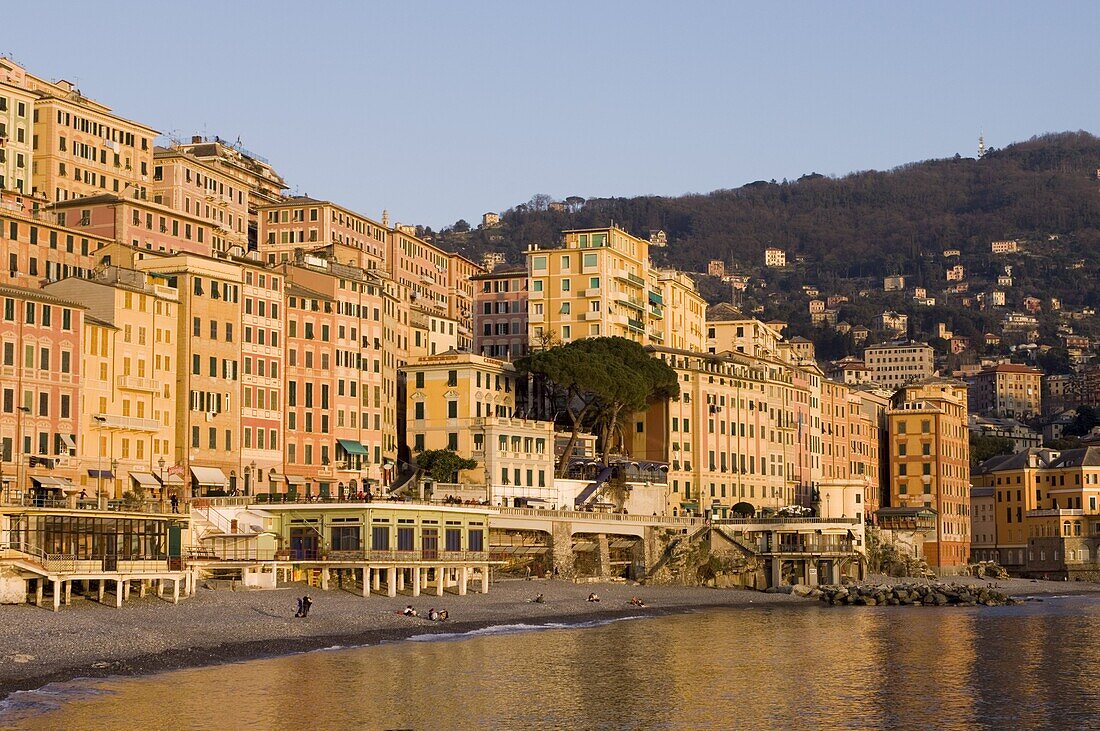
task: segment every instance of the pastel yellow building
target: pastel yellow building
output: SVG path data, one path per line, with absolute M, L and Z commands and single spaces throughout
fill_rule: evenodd
M 81 461 L 80 483 L 90 495 L 102 491 L 112 500 L 138 485 L 157 497 L 168 466 L 173 464 L 176 445 L 175 422 L 177 362 L 176 353 L 179 311 L 178 292 L 142 272 L 110 266 L 96 273 L 94 280 L 71 278 L 48 285 L 46 291 L 82 302 L 88 309 L 83 336 L 83 383 L 79 453 Z
M 532 348 L 590 337 L 619 336 L 644 344 L 663 346 L 674 343 L 690 350 L 702 350 L 704 302 L 698 294 L 690 277 L 674 271 L 659 271 L 651 267 L 648 241 L 635 237 L 616 227 L 564 231 L 562 248 L 546 249 L 533 246 L 526 252 L 529 287 L 528 335 Z

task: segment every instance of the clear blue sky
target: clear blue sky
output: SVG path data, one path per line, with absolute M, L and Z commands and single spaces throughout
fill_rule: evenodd
M 1035 2 L 804 3 L 662 2 L 314 2 L 10 3 L 4 8 L 0 48 L 40 76 L 76 80 L 84 93 L 167 133 L 221 135 L 267 157 L 298 192 L 328 198 L 375 217 L 386 207 L 393 220 L 439 226 L 525 201 L 534 193 L 591 197 L 700 192 L 816 172 L 836 174 L 955 154 L 974 155 L 980 129 L 994 147 L 1044 132 L 1083 129 L 1098 132 L 1100 4 Z

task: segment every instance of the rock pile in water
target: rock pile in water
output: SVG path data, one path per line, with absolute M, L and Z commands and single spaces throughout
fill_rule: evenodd
M 820 601 L 836 606 L 845 605 L 877 606 L 881 605 L 892 606 L 999 606 L 1021 603 L 991 586 L 947 584 L 915 584 L 890 585 L 829 585 L 818 587 Z

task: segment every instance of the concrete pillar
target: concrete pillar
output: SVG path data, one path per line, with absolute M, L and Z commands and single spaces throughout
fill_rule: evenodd
M 145 598 L 147 589 L 147 581 L 143 579 L 139 581 L 139 598 Z
M 43 603 L 44 587 L 45 578 L 39 578 L 35 580 L 35 589 L 36 597 L 35 602 L 37 607 L 41 608 Z
M 53 586 L 53 611 L 55 612 L 59 611 L 63 590 L 64 592 L 63 585 L 65 583 L 58 579 L 52 580 Z
M 328 591 L 329 585 L 330 571 L 328 567 L 323 567 L 321 571 L 321 587 L 322 591 Z
M 771 566 L 769 586 L 772 587 L 777 587 L 781 585 L 782 581 L 782 560 L 777 556 L 773 556 L 771 559 Z
M 411 580 L 412 588 L 412 596 L 417 597 L 420 595 L 421 585 L 421 567 L 413 567 Z
M 481 575 L 481 593 L 486 595 L 489 591 L 490 577 L 489 571 L 489 567 L 487 564 L 482 566 L 480 571 Z
M 156 589 L 158 598 L 163 598 L 165 586 L 164 585 L 166 581 L 162 578 L 156 580 Z
M 397 591 L 404 591 L 405 587 L 405 570 L 406 569 L 402 568 L 397 571 Z
M 365 598 L 369 596 L 370 592 L 370 568 L 362 568 L 362 596 Z
M 552 523 L 551 546 L 551 558 L 553 567 L 561 578 L 572 578 L 574 574 L 574 559 L 571 524 L 565 521 L 556 521 Z
M 437 596 L 443 596 L 445 591 L 446 573 L 446 569 L 439 567 L 436 568 L 437 586 Z
M 381 585 L 381 569 L 375 568 L 372 569 L 373 573 L 373 590 L 376 592 L 380 591 Z
M 64 587 L 64 602 L 66 606 L 71 606 L 72 582 L 71 580 L 63 583 Z
M 420 570 L 421 588 L 424 589 L 428 589 L 430 585 L 429 570 L 426 566 Z
M 101 605 L 104 601 L 105 595 L 105 579 L 99 579 L 97 583 L 98 583 L 98 601 Z
M 116 601 L 116 608 L 121 608 L 123 600 L 123 588 L 124 582 L 120 579 L 116 579 L 115 587 Z
M 459 569 L 459 595 L 464 597 L 467 593 L 467 587 L 469 576 L 469 571 L 468 567 L 464 566 Z
M 131 586 L 129 580 L 125 580 L 123 583 L 123 600 L 128 602 L 130 593 Z
M 173 582 L 173 604 L 178 604 L 179 600 L 180 592 L 180 578 L 177 577 Z
M 602 580 L 611 577 L 611 571 L 609 541 L 606 534 L 602 533 L 596 535 L 596 549 L 597 557 L 598 575 Z
M 390 597 L 395 597 L 397 592 L 397 571 L 396 567 L 389 567 L 387 570 L 387 595 Z

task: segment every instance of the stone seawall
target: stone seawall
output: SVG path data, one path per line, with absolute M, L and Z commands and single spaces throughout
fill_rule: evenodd
M 835 606 L 847 605 L 870 606 L 1002 606 L 1021 602 L 990 586 L 949 584 L 935 584 L 922 584 L 822 586 L 818 587 L 820 601 Z

